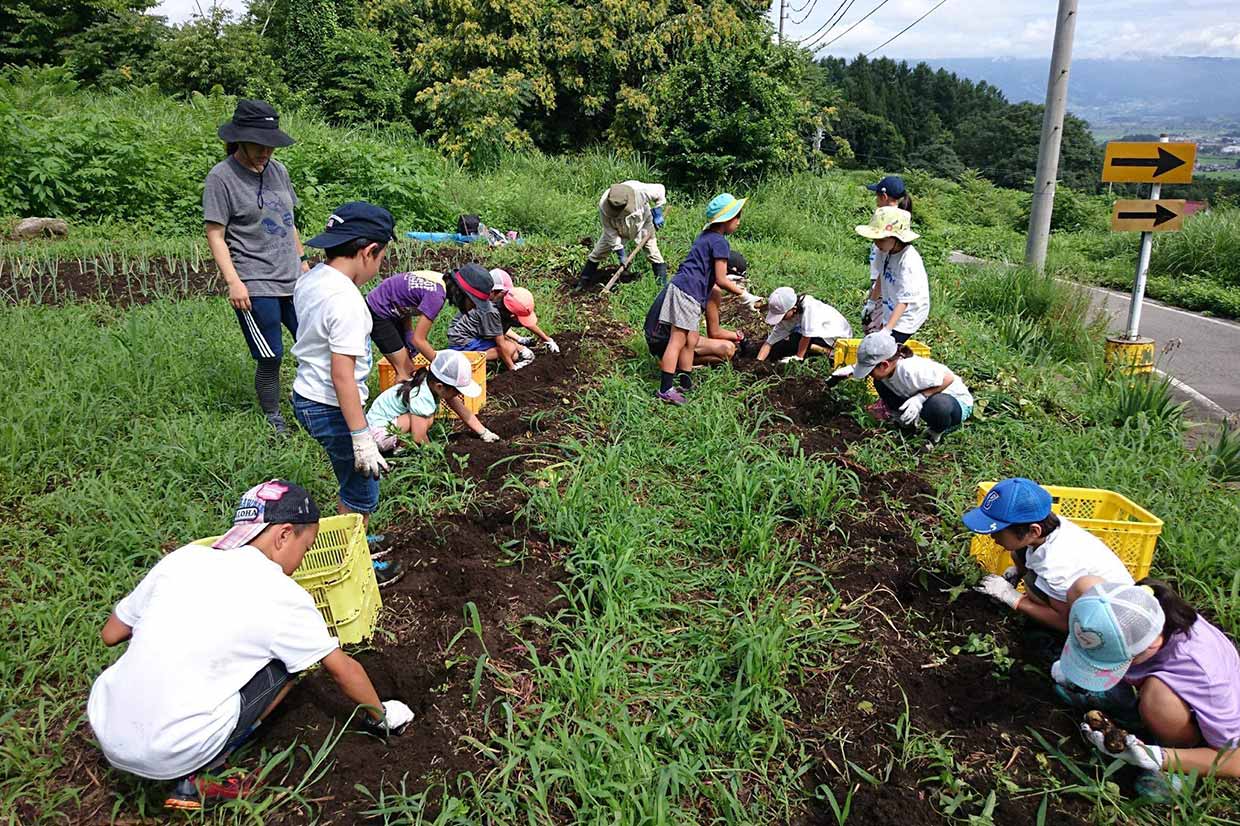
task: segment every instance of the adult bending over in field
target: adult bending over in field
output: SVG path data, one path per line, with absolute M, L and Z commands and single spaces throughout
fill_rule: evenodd
M 921 256 L 911 243 L 921 236 L 911 230 L 911 214 L 897 207 L 887 206 L 876 209 L 869 224 L 855 227 L 857 234 L 872 240 L 879 251 L 878 267 L 881 274 L 872 286 L 869 300 L 877 303 L 864 332 L 887 331 L 901 344 L 914 335 L 927 320 L 930 310 L 930 294 L 927 274 Z
M 414 715 L 401 700 L 381 702 L 364 668 L 339 648 L 310 595 L 290 577 L 318 536 L 319 510 L 303 487 L 287 481 L 270 480 L 245 492 L 236 510 L 233 527 L 212 546 L 188 544 L 166 555 L 113 610 L 100 632 L 106 646 L 130 642 L 122 656 L 96 679 L 88 699 L 88 719 L 105 757 L 115 767 L 148 779 L 177 781 L 165 804 L 169 808 L 198 809 L 206 802 L 243 796 L 253 784 L 252 777 L 211 781 L 199 775 L 219 769 L 231 752 L 244 742 L 292 689 L 292 676 L 320 662 L 349 700 L 365 708 L 360 720 L 371 732 L 400 734 Z
M 279 409 L 281 360 L 284 352 L 281 325 L 296 339 L 299 325 L 292 298 L 298 275 L 308 270 L 303 245 L 293 220 L 298 201 L 285 167 L 272 157 L 275 148 L 293 145 L 293 139 L 279 129 L 279 117 L 274 109 L 264 101 L 239 100 L 232 119 L 219 127 L 218 136 L 226 142 L 228 157 L 213 167 L 206 179 L 202 201 L 206 235 L 212 256 L 227 286 L 229 298 L 256 366 L 254 385 L 260 407 L 277 434 L 287 434 L 287 425 Z
M 992 574 L 985 577 L 977 590 L 1042 624 L 1061 632 L 1068 631 L 1069 591 L 1080 578 L 1090 576 L 1110 582 L 1129 585 L 1133 582 L 1131 575 L 1113 551 L 1098 539 L 1065 517 L 1052 512 L 1052 496 L 1046 489 L 1029 479 L 1014 477 L 1000 481 L 986 494 L 980 506 L 964 514 L 962 521 L 970 531 L 988 536 L 1011 554 L 1014 564 L 1001 576 Z M 1022 580 L 1026 589 L 1024 595 L 1015 588 Z
M 371 365 L 371 314 L 358 288 L 377 276 L 394 229 L 394 220 L 389 210 L 364 202 L 350 202 L 334 210 L 323 232 L 306 242 L 311 246 L 325 248 L 325 260 L 299 280 L 293 297 L 302 328 L 292 351 L 299 362 L 291 399 L 297 421 L 325 449 L 338 483 L 338 513 L 360 513 L 367 524 L 379 501 L 379 479 L 388 467 L 370 430 L 364 411 Z M 394 583 L 404 573 L 394 561 L 374 561 L 375 573 L 381 587 Z
M 867 185 L 867 189 L 875 194 L 876 208 L 891 206 L 897 207 L 909 213 L 911 218 L 913 211 L 913 203 L 911 195 L 907 192 L 904 181 L 900 176 L 890 175 L 873 184 Z M 867 329 L 878 307 L 878 302 L 869 298 L 878 279 L 882 275 L 881 254 L 877 246 L 872 244 L 869 250 L 868 261 L 870 275 L 869 290 L 862 307 L 861 318 L 862 329 Z
M 667 266 L 656 241 L 655 232 L 663 226 L 663 208 L 666 203 L 666 191 L 663 185 L 630 180 L 613 185 L 601 195 L 598 208 L 602 233 L 590 253 L 578 279 L 577 289 L 586 289 L 597 280 L 597 268 L 610 252 L 615 252 L 624 263 L 624 242 L 640 238 L 644 240 L 642 247 L 650 261 L 654 275 L 660 283 L 666 282 Z
M 1240 658 L 1232 641 L 1183 600 L 1168 584 L 1149 578 L 1136 585 L 1108 582 L 1090 575 L 1079 579 L 1070 590 L 1069 636 L 1061 658 L 1051 670 L 1057 682 L 1103 697 L 1122 685 L 1127 686 L 1140 723 L 1150 736 L 1141 738 L 1122 732 L 1109 732 L 1110 720 L 1090 714 L 1080 728 L 1087 740 L 1108 757 L 1121 759 L 1143 771 L 1136 784 L 1139 793 L 1164 798 L 1181 780 L 1167 771 L 1240 778 Z
M 396 378 L 402 381 L 411 377 L 414 371 L 411 353 L 421 354 L 428 363 L 435 358 L 436 352 L 429 342 L 428 337 L 434 322 L 446 302 L 446 289 L 444 275 L 428 269 L 392 275 L 382 281 L 366 295 L 366 303 L 372 318 L 372 339 L 395 370 Z

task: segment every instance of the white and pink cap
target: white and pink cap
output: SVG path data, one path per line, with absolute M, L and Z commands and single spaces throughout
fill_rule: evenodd
M 459 351 L 445 349 L 439 351 L 430 366 L 430 372 L 435 378 L 456 389 L 464 396 L 468 398 L 478 397 L 482 392 L 481 386 L 472 379 L 472 366 L 467 356 Z

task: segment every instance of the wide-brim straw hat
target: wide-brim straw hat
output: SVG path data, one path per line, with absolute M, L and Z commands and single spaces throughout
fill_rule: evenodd
M 909 243 L 917 239 L 921 236 L 911 230 L 911 214 L 907 211 L 894 206 L 886 206 L 876 209 L 869 224 L 855 226 L 856 233 L 871 240 L 877 240 L 888 237 L 894 237 L 903 242 Z

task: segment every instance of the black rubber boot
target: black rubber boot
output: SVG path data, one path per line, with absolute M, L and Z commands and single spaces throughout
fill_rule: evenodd
M 595 282 L 598 268 L 598 262 L 587 260 L 580 273 L 576 288 L 579 290 L 584 290 L 588 288 Z
M 664 261 L 663 263 L 652 263 L 653 274 L 655 278 L 661 286 L 665 285 L 667 280 L 667 265 Z

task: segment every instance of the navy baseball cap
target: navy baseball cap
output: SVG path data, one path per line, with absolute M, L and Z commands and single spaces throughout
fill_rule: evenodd
M 973 532 L 981 534 L 992 534 L 1014 524 L 1025 524 L 1040 521 L 1050 514 L 1052 503 L 1051 493 L 1037 483 L 1025 478 L 1013 477 L 998 482 L 984 496 L 981 506 L 965 513 L 962 518 L 964 525 Z
M 362 201 L 356 201 L 344 204 L 333 212 L 327 222 L 324 231 L 307 241 L 304 245 L 325 249 L 337 246 L 356 239 L 363 239 L 374 242 L 384 244 L 394 239 L 395 220 L 387 209 Z
M 905 185 L 903 180 L 900 176 L 890 175 L 885 177 L 875 184 L 868 185 L 867 189 L 873 192 L 886 194 L 886 195 L 897 198 L 902 197 L 906 191 Z

